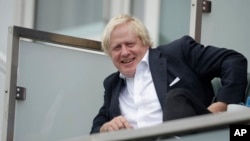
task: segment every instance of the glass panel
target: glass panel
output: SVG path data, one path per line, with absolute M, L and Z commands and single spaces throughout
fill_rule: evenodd
M 144 14 L 145 6 L 145 0 L 132 0 L 131 3 L 131 15 L 135 16 L 136 17 L 142 21 L 143 23 L 144 19 L 144 16 L 145 12 Z
M 103 0 L 47 0 L 41 0 L 37 1 L 35 29 L 40 30 L 48 31 L 52 32 L 84 38 L 95 39 L 99 40 L 100 36 L 99 36 L 102 31 L 104 26 L 103 15 Z
M 189 35 L 190 15 L 191 0 L 161 0 L 160 18 L 159 43 L 159 44 L 163 44 L 168 43 L 184 35 Z
M 250 1 L 248 0 L 234 1 L 236 0 L 213 0 L 212 3 L 211 13 L 203 14 L 202 19 L 202 25 L 201 42 L 205 44 L 213 45 L 237 50 L 247 57 L 248 60 L 250 60 L 249 36 L 250 30 L 249 26 L 250 24 L 250 8 L 249 10 Z M 250 65 L 248 65 L 248 70 L 250 70 Z
M 94 116 L 96 115 L 103 101 L 103 87 L 102 82 L 105 77 L 116 70 L 110 60 L 107 56 L 93 52 L 93 53 L 78 49 L 74 50 L 65 48 L 57 47 L 53 45 L 49 44 L 34 43 L 25 41 L 20 41 L 18 77 L 17 86 L 21 86 L 26 88 L 26 100 L 16 102 L 15 133 L 14 137 L 16 141 L 54 141 L 77 136 L 83 136 L 89 134 Z

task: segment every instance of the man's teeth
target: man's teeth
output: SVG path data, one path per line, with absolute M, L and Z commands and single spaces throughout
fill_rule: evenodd
M 123 63 L 128 63 L 134 60 L 132 59 L 128 59 L 130 60 L 123 60 Z

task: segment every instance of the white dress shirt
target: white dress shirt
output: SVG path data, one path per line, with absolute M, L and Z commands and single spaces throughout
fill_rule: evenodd
M 135 76 L 134 78 L 128 78 L 121 74 L 120 75 L 121 78 L 125 79 L 126 83 L 126 85 L 122 90 L 120 94 L 119 99 L 121 113 L 128 121 L 134 128 L 138 128 L 150 126 L 162 123 L 162 111 L 156 92 L 152 79 L 151 73 L 149 68 L 148 57 L 148 50 L 147 52 L 142 60 L 137 66 Z

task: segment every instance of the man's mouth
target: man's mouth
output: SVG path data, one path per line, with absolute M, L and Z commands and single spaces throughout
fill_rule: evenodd
M 129 63 L 133 61 L 134 60 L 136 59 L 134 58 L 132 58 L 130 59 L 123 60 L 120 62 L 125 63 Z

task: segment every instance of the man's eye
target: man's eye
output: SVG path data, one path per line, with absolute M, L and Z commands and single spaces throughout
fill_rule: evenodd
M 122 47 L 118 46 L 116 46 L 112 49 L 116 51 L 120 49 Z
M 136 44 L 134 43 L 129 43 L 127 45 L 130 47 L 132 47 Z

